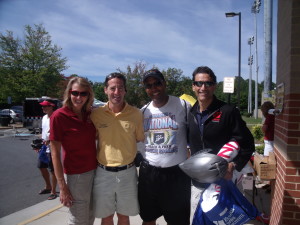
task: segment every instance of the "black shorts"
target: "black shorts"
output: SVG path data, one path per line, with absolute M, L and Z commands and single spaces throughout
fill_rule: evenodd
M 150 222 L 155 220 L 164 215 L 164 218 L 169 225 L 190 225 L 190 209 L 191 187 L 191 179 L 181 171 L 179 167 L 175 166 L 167 168 L 160 168 L 149 165 L 147 162 L 142 162 L 139 171 L 138 194 L 140 209 L 140 216 L 144 222 Z
M 51 153 L 47 153 L 47 157 L 49 158 L 49 163 L 46 163 L 42 162 L 38 157 L 37 167 L 40 168 L 47 168 L 52 172 L 54 172 L 54 169 L 51 156 Z

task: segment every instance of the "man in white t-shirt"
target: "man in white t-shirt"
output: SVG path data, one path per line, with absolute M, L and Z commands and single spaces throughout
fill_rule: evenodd
M 42 134 L 43 144 L 45 145 L 46 149 L 46 161 L 44 161 L 40 156 L 38 159 L 38 168 L 39 168 L 43 178 L 45 182 L 45 188 L 41 190 L 40 190 L 39 194 L 50 194 L 50 196 L 48 196 L 48 200 L 52 200 L 56 198 L 57 198 L 56 190 L 57 182 L 56 177 L 54 173 L 54 168 L 52 162 L 50 148 L 49 134 L 50 128 L 50 117 L 56 108 L 56 106 L 54 102 L 48 99 L 40 103 L 45 114 L 42 119 Z M 50 174 L 48 171 L 49 168 Z
M 138 192 L 140 208 L 140 215 L 143 221 L 143 225 L 155 225 L 156 220 L 162 215 L 169 225 L 188 225 L 190 220 L 190 206 L 191 184 L 190 178 L 181 171 L 178 164 L 186 160 L 188 155 L 187 146 L 187 134 L 186 123 L 190 104 L 177 97 L 169 96 L 166 92 L 166 82 L 162 73 L 158 69 L 153 69 L 144 73 L 143 81 L 146 92 L 152 101 L 146 105 L 141 109 L 144 115 L 144 122 L 145 140 L 143 144 L 139 146 L 139 150 L 142 154 L 144 159 L 140 165 L 139 175 Z

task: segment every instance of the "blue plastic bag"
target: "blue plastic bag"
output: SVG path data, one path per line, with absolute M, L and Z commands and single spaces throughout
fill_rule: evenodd
M 216 183 L 221 186 L 220 192 L 218 196 L 215 196 L 218 201 L 216 205 L 210 210 L 206 212 L 203 211 L 201 204 L 203 200 L 203 194 L 201 197 L 194 215 L 193 221 L 193 225 L 216 225 L 214 224 L 223 225 L 241 225 L 246 223 L 247 221 L 255 219 L 259 214 L 258 209 L 254 206 L 247 200 L 233 183 L 231 180 L 225 180 L 223 179 Z
M 46 145 L 42 145 L 42 146 L 39 152 L 39 160 L 44 163 L 47 164 L 49 163 L 49 159 L 46 152 L 47 147 Z

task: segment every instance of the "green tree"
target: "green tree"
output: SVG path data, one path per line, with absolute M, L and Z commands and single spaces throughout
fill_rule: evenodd
M 155 68 L 158 69 L 154 64 L 151 68 L 147 68 L 147 64 L 143 62 L 138 62 L 132 67 L 128 65 L 125 72 L 120 69 L 117 70 L 126 76 L 127 80 L 127 90 L 126 99 L 128 103 L 140 108 L 141 107 L 150 101 L 150 100 L 146 93 L 142 83 L 143 79 L 143 75 L 147 70 Z M 168 94 L 179 97 L 185 93 L 190 95 L 194 95 L 193 94 L 191 87 L 192 82 L 190 78 L 183 76 L 181 69 L 171 68 L 166 69 L 168 70 L 160 70 L 163 74 L 167 83 L 167 90 Z
M 127 86 L 126 101 L 130 104 L 140 108 L 142 106 L 147 102 L 149 101 L 142 84 L 142 76 L 146 70 L 146 64 L 140 61 L 141 62 L 136 62 L 132 68 L 129 64 L 124 72 L 122 69 L 118 68 L 117 71 L 121 73 L 126 77 L 127 83 L 126 88 Z M 95 98 L 101 101 L 105 102 L 107 101 L 107 97 L 104 92 L 104 88 L 105 84 L 101 82 L 95 82 L 93 85 L 93 89 L 95 94 Z
M 249 84 L 249 79 L 245 80 L 241 77 L 240 84 L 240 110 L 242 114 L 247 113 L 248 107 Z M 216 92 L 215 90 L 215 95 L 220 99 L 226 102 L 228 102 L 228 98 L 229 94 L 225 93 L 223 93 L 223 81 L 222 81 L 217 84 Z M 237 80 L 238 78 L 236 76 L 235 83 L 235 89 L 233 94 L 230 94 L 230 103 L 236 105 L 237 105 Z M 260 82 L 262 83 L 258 83 L 258 98 L 257 96 L 258 104 L 258 108 L 260 108 L 262 96 L 263 89 L 264 85 L 264 81 Z M 255 82 L 256 81 L 252 80 L 252 110 L 254 110 L 255 106 Z M 272 83 L 272 87 L 276 87 L 274 83 Z
M 42 24 L 32 27 L 26 24 L 24 39 L 15 38 L 12 31 L 8 31 L 4 34 L 0 33 L 0 78 L 1 82 L 0 89 L 0 101 L 4 102 L 8 96 L 12 96 L 13 101 L 20 103 L 24 100 L 25 97 L 37 97 L 44 96 L 59 97 L 60 81 L 64 80 L 64 76 L 60 73 L 68 67 L 66 65 L 67 59 L 61 55 L 61 48 L 54 44 L 52 44 L 51 37 Z
M 167 91 L 169 95 L 171 95 L 179 97 L 183 94 L 185 93 L 186 94 L 193 95 L 192 86 L 192 81 L 190 78 L 186 77 L 183 75 L 183 71 L 180 69 L 172 68 L 168 68 L 167 71 L 162 71 L 162 72 L 164 75 L 167 82 Z
M 107 102 L 107 97 L 104 92 L 104 83 L 100 82 L 97 82 L 93 83 L 93 89 L 95 96 L 96 99 L 101 101 L 103 102 Z
M 151 101 L 150 100 L 145 91 L 143 85 L 142 80 L 144 72 L 153 68 L 160 69 L 153 65 L 152 68 L 147 68 L 147 64 L 143 62 L 137 62 L 132 66 L 128 65 L 125 71 L 117 68 L 117 71 L 125 75 L 127 79 L 127 90 L 126 99 L 128 103 L 140 108 L 148 102 Z M 184 93 L 195 97 L 192 88 L 192 80 L 190 77 L 184 76 L 181 69 L 173 68 L 169 68 L 166 70 L 160 70 L 163 74 L 167 83 L 167 90 L 168 94 L 179 97 Z M 249 80 L 245 80 L 241 77 L 240 84 L 240 97 L 241 95 L 240 104 L 240 109 L 241 113 L 246 113 L 248 106 L 248 84 Z M 108 101 L 104 93 L 104 83 L 94 83 L 93 86 L 96 98 L 102 101 Z M 223 81 L 218 82 L 216 89 L 215 94 L 220 100 L 227 102 L 229 101 L 229 94 L 223 92 Z M 230 103 L 237 106 L 237 76 L 235 82 L 235 92 L 232 94 L 230 94 Z M 261 95 L 263 88 L 263 82 L 258 85 L 258 106 L 260 106 Z M 253 99 L 252 104 L 253 104 L 252 108 L 254 109 L 254 103 L 255 83 L 256 82 L 252 81 L 252 86 L 253 88 L 252 93 Z
M 133 69 L 130 65 L 127 66 L 126 71 L 122 71 L 121 69 L 117 69 L 117 71 L 125 75 L 125 76 L 127 80 L 127 85 L 126 101 L 130 104 L 135 106 L 139 108 L 148 102 L 148 98 L 146 94 L 142 83 L 143 75 L 146 71 L 147 64 L 141 61 L 134 63 Z

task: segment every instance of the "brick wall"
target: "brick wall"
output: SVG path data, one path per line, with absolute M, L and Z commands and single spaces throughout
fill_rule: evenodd
M 282 113 L 276 116 L 275 123 L 275 138 L 274 143 L 277 162 L 276 180 L 274 194 L 272 199 L 271 214 L 271 219 L 270 224 L 275 225 L 300 225 L 300 84 L 300 0 L 278 0 L 278 10 L 277 53 L 277 66 L 276 85 L 284 84 L 284 108 Z

